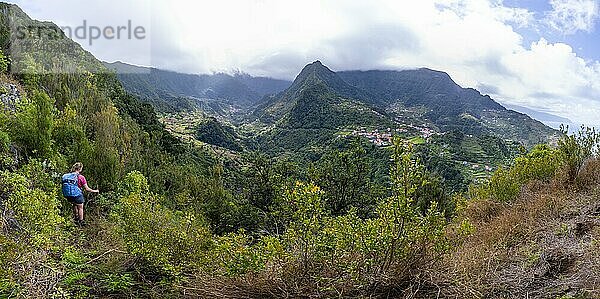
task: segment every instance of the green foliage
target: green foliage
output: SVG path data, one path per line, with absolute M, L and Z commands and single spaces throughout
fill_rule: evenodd
M 205 122 L 200 124 L 196 129 L 195 135 L 197 139 L 203 142 L 214 145 L 222 147 L 236 151 L 240 151 L 242 149 L 241 146 L 237 140 L 237 136 L 233 128 L 229 126 L 223 125 L 215 118 L 211 117 Z
M 142 173 L 138 171 L 129 172 L 121 182 L 119 192 L 124 195 L 135 194 L 148 194 L 149 188 L 148 181 Z
M 554 176 L 557 169 L 562 162 L 557 154 L 557 150 L 545 144 L 540 144 L 531 149 L 527 155 L 517 157 L 514 162 L 515 175 L 523 180 L 531 180 L 535 179 L 542 180 L 549 180 Z
M 583 124 L 581 128 L 576 134 L 568 135 L 568 127 L 565 128 L 561 126 L 561 130 L 564 136 L 558 141 L 558 153 L 561 161 L 565 164 L 569 182 L 574 182 L 585 161 L 591 157 L 598 156 L 600 140 L 600 134 L 596 132 L 595 128 L 584 127 Z
M 292 162 L 280 159 L 269 159 L 265 156 L 261 154 L 249 154 L 244 160 L 250 165 L 239 174 L 243 183 L 241 187 L 243 191 L 243 196 L 238 203 L 242 208 L 242 212 L 247 214 L 242 218 L 246 226 L 239 226 L 245 229 L 249 233 L 254 234 L 258 233 L 262 234 L 266 232 L 277 235 L 281 233 L 285 223 L 290 222 L 285 213 L 285 204 L 281 199 L 282 191 L 285 187 L 293 185 L 298 176 L 297 172 L 298 166 Z
M 502 202 L 509 202 L 516 199 L 524 185 L 533 180 L 538 180 L 547 181 L 555 177 L 559 169 L 564 169 L 569 184 L 575 182 L 582 167 L 587 159 L 598 155 L 598 145 L 600 141 L 600 136 L 594 129 L 582 127 L 578 133 L 573 135 L 568 135 L 566 131 L 563 131 L 564 134 L 558 142 L 558 147 L 554 149 L 547 145 L 537 145 L 527 153 L 515 159 L 513 165 L 509 168 L 500 168 L 496 171 L 487 184 L 474 187 L 470 190 L 472 197 L 479 198 L 490 198 Z
M 379 221 L 383 221 L 382 225 L 391 222 L 386 240 L 389 244 L 388 255 L 385 259 L 394 260 L 396 254 L 413 262 L 423 262 L 428 250 L 438 251 L 445 250 L 446 245 L 443 231 L 445 224 L 444 214 L 438 210 L 438 201 L 432 201 L 424 214 L 415 203 L 418 199 L 419 190 L 428 184 L 427 173 L 418 159 L 414 157 L 411 143 L 403 145 L 398 138 L 394 142 L 394 152 L 393 156 L 394 164 L 391 171 L 392 186 L 393 194 L 379 205 L 378 209 Z M 415 245 L 419 250 L 413 252 Z
M 10 235 L 14 238 L 18 238 L 30 246 L 45 248 L 49 248 L 60 235 L 61 233 L 55 229 L 65 222 L 60 215 L 58 198 L 52 193 L 49 194 L 40 189 L 35 188 L 31 188 L 31 183 L 25 176 L 5 171 L 0 173 L 0 194 L 4 194 L 5 198 L 2 203 L 6 212 L 4 221 L 10 222 L 12 230 Z
M 62 254 L 61 258 L 61 262 L 66 266 L 69 268 L 76 268 L 74 269 L 81 267 L 87 260 L 81 253 L 74 248 L 72 247 L 67 247 Z
M 293 190 L 288 190 L 285 196 L 287 203 L 293 208 L 292 219 L 286 232 L 285 236 L 286 244 L 290 247 L 287 252 L 297 256 L 303 270 L 308 270 L 309 262 L 317 262 L 326 252 L 326 236 L 322 234 L 325 225 L 324 220 L 326 217 L 325 203 L 321 197 L 322 193 L 318 187 L 313 185 L 308 185 L 298 182 Z
M 122 150 L 123 142 L 119 137 L 122 133 L 119 119 L 117 111 L 115 107 L 109 107 L 95 114 L 92 124 L 95 135 L 95 139 L 93 145 L 93 151 L 88 159 L 84 161 L 84 164 L 95 181 L 102 190 L 114 190 L 119 177 L 124 174 L 122 173 L 124 166 L 120 160 L 120 156 L 119 151 Z
M 520 193 L 523 186 L 530 181 L 535 180 L 547 181 L 553 178 L 562 161 L 556 149 L 553 149 L 547 145 L 537 145 L 526 154 L 516 158 L 512 166 L 508 169 L 501 167 L 495 172 L 486 185 L 471 188 L 472 196 L 482 198 L 487 197 L 502 202 L 509 202 L 517 198 Z
M 271 161 L 263 155 L 257 154 L 248 158 L 250 165 L 244 174 L 245 180 L 245 196 L 250 204 L 265 212 L 270 211 L 272 205 L 273 205 L 280 190 L 282 182 L 285 178 L 285 176 L 281 174 L 277 168 L 271 165 Z
M 1 278 L 0 281 L 0 297 L 5 298 L 9 298 L 16 297 L 20 295 L 22 291 L 22 288 L 16 283 L 6 278 Z
M 392 189 L 393 195 L 401 194 L 406 198 L 412 198 L 410 205 L 417 208 L 424 216 L 434 203 L 437 209 L 448 217 L 453 213 L 454 205 L 443 185 L 440 177 L 433 173 L 429 172 L 421 161 L 420 155 L 414 154 L 414 145 L 410 142 L 404 143 L 399 139 L 394 139 L 394 150 L 392 154 L 392 160 L 396 164 L 392 165 L 391 179 L 397 181 L 392 181 L 392 186 L 396 186 L 396 189 Z
M 444 230 L 452 206 L 442 180 L 431 171 L 458 182 L 463 179 L 452 169 L 452 159 L 437 161 L 435 169 L 426 169 L 414 153 L 412 146 L 395 141 L 391 163 L 386 149 L 337 146 L 348 139 L 333 139 L 343 126 L 392 124 L 390 116 L 361 101 L 366 94 L 317 64 L 302 75 L 302 80 L 280 99 L 270 101 L 287 107 L 275 129 L 259 137 L 270 152 L 301 156 L 298 161 L 318 161 L 307 174 L 285 159 L 228 155 L 218 160 L 206 151 L 183 144 L 165 130 L 152 107 L 125 92 L 114 75 L 96 72 L 102 65 L 70 40 L 50 41 L 44 38 L 31 41 L 25 49 L 40 49 L 13 59 L 11 66 L 23 71 L 19 78 L 28 97 L 21 100 L 16 111 L 0 111 L 0 157 L 18 158 L 1 166 L 0 177 L 0 296 L 83 297 L 124 295 L 144 297 L 144 291 L 158 293 L 176 290 L 175 284 L 197 277 L 243 276 L 264 273 L 289 285 L 314 281 L 323 289 L 348 284 L 360 289 L 412 278 L 449 249 Z M 561 141 L 558 151 L 542 145 L 516 160 L 512 168 L 499 170 L 482 191 L 498 201 L 514 200 L 525 181 L 536 179 L 549 180 L 563 160 L 578 169 L 596 151 L 597 135 L 588 133 Z M 427 112 L 441 128 L 459 128 L 479 134 L 475 137 L 449 133 L 440 138 L 450 142 L 457 141 L 451 153 L 460 159 L 511 158 L 512 148 L 500 139 L 485 135 L 478 113 L 470 108 L 493 108 L 495 104 L 469 91 L 458 92 L 472 101 L 461 101 L 458 106 Z M 110 191 L 86 207 L 88 227 L 76 228 L 65 220 L 71 208 L 59 195 L 59 177 L 75 161 L 83 161 L 89 182 Z M 195 132 L 201 140 L 234 150 L 244 149 L 234 129 L 211 119 Z M 439 102 L 410 91 L 397 93 L 391 81 L 383 79 L 385 99 L 399 99 L 410 104 L 439 108 Z M 52 279 L 38 279 L 42 293 L 30 294 L 32 273 L 52 273 Z M 225 77 L 214 75 L 210 86 L 238 87 Z M 245 90 L 222 88 L 210 96 L 243 94 Z M 37 24 L 13 12 L 17 24 Z M 464 220 L 459 227 L 466 235 L 475 228 Z M 6 72 L 7 64 L 0 51 L 0 72 Z M 218 112 L 223 107 L 213 102 L 202 102 Z
M 16 115 L 10 120 L 8 125 L 11 127 L 11 140 L 25 149 L 28 154 L 38 156 L 42 158 L 49 158 L 52 154 L 52 133 L 54 122 L 54 116 L 55 110 L 53 102 L 46 93 L 36 91 L 33 94 L 31 101 L 24 101 L 20 103 Z
M 8 57 L 4 54 L 4 52 L 0 50 L 0 72 L 3 73 L 7 73 L 8 71 L 9 65 L 9 61 Z
M 392 172 L 393 195 L 378 203 L 376 217 L 369 219 L 362 219 L 357 216 L 356 209 L 352 209 L 344 216 L 330 216 L 326 211 L 326 204 L 322 196 L 323 192 L 314 185 L 298 183 L 295 188 L 286 192 L 285 198 L 292 211 L 292 219 L 283 238 L 287 261 L 298 268 L 300 273 L 309 274 L 319 270 L 319 276 L 328 277 L 334 273 L 343 276 L 347 275 L 364 283 L 371 279 L 379 279 L 385 276 L 392 275 L 406 279 L 408 274 L 407 265 L 414 269 L 425 265 L 438 258 L 447 248 L 444 234 L 445 218 L 439 211 L 435 202 L 432 203 L 426 213 L 422 214 L 417 206 L 413 204 L 416 199 L 415 195 L 422 185 L 423 166 L 413 159 L 411 147 L 405 147 L 397 142 Z
M 133 279 L 131 275 L 127 273 L 123 274 L 106 274 L 102 281 L 107 291 L 112 292 L 121 292 L 129 290 L 133 285 Z
M 119 204 L 114 207 L 111 217 L 116 224 L 118 233 L 124 241 L 130 253 L 144 260 L 154 269 L 160 273 L 167 275 L 179 275 L 190 267 L 202 265 L 203 257 L 203 250 L 210 245 L 210 234 L 202 219 L 193 214 L 173 211 L 161 205 L 158 196 L 145 191 L 147 187 L 145 180 L 139 173 L 132 173 L 128 175 L 126 186 L 129 190 L 129 194 L 121 198 Z
M 85 161 L 92 155 L 93 149 L 92 144 L 86 135 L 82 119 L 78 116 L 76 111 L 68 105 L 59 115 L 56 120 L 52 134 L 55 146 L 59 152 L 65 156 L 66 160 L 70 162 L 75 161 Z
M 22 175 L 28 180 L 29 184 L 29 188 L 39 189 L 50 195 L 55 195 L 56 189 L 55 179 L 61 175 L 58 173 L 57 166 L 53 162 L 49 160 L 45 160 L 42 162 L 36 159 L 31 159 L 26 164 L 22 166 L 15 172 Z
M 13 157 L 10 157 L 9 151 L 11 143 L 9 134 L 5 132 L 0 130 L 0 169 L 3 169 L 13 163 L 12 158 Z
M 320 82 L 313 84 L 308 84 L 300 93 L 294 105 L 286 119 L 286 127 L 292 129 L 337 129 L 341 127 L 350 125 L 359 126 L 392 126 L 391 122 L 379 113 L 363 103 L 345 99 L 331 92 L 329 87 Z
M 520 194 L 521 188 L 525 181 L 521 181 L 518 177 L 514 177 L 510 171 L 503 168 L 499 168 L 492 177 L 489 182 L 489 190 L 491 197 L 495 200 L 502 202 L 508 202 L 514 200 Z
M 261 243 L 253 246 L 251 238 L 244 233 L 243 229 L 237 233 L 229 233 L 215 239 L 214 249 L 212 250 L 211 259 L 221 271 L 221 275 L 232 276 L 242 275 L 251 272 L 255 273 L 263 269 L 268 256 L 261 252 Z
M 358 209 L 360 215 L 367 216 L 372 215 L 377 197 L 375 183 L 366 154 L 366 150 L 356 143 L 351 149 L 344 151 L 333 150 L 325 154 L 310 171 L 309 175 L 313 182 L 320 187 L 323 192 L 328 210 L 334 215 L 341 215 L 346 213 L 353 207 Z

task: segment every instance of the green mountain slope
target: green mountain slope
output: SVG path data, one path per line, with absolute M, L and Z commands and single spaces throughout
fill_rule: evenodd
M 91 73 L 105 72 L 103 65 L 92 55 L 67 37 L 58 26 L 50 22 L 42 22 L 33 20 L 22 11 L 17 5 L 4 3 L 0 3 L 0 22 L 1 26 L 0 39 L 0 46 L 6 53 L 10 53 L 11 61 L 11 72 L 20 74 L 35 73 L 42 73 L 46 74 L 57 73 L 64 74 L 87 71 Z
M 214 118 L 210 118 L 202 123 L 198 125 L 195 132 L 196 138 L 200 141 L 213 145 L 219 146 L 225 148 L 236 151 L 240 151 L 242 149 L 237 139 L 236 133 L 234 132 L 233 128 L 224 125 L 220 123 Z
M 255 103 L 265 95 L 278 92 L 288 87 L 290 82 L 263 77 L 253 77 L 243 74 L 230 75 L 221 73 L 210 75 L 205 74 L 193 75 L 161 70 L 154 68 L 138 67 L 119 62 L 105 64 L 108 68 L 116 71 L 119 79 L 128 91 L 142 98 L 151 100 L 162 99 L 166 101 L 183 97 L 190 97 L 200 99 L 216 99 L 246 107 Z
M 488 96 L 482 95 L 474 89 L 460 87 L 446 73 L 427 69 L 396 71 L 349 71 L 333 72 L 318 60 L 305 66 L 292 83 L 285 81 L 239 74 L 232 76 L 223 74 L 211 75 L 188 75 L 148 68 L 141 68 L 119 63 L 110 64 L 110 68 L 118 69 L 120 79 L 128 90 L 145 98 L 162 112 L 200 109 L 214 116 L 225 116 L 231 120 L 233 110 L 238 124 L 253 122 L 257 119 L 266 124 L 274 124 L 284 119 L 295 106 L 303 90 L 321 83 L 328 92 L 345 99 L 360 103 L 376 113 L 389 116 L 387 121 L 380 124 L 386 128 L 390 121 L 400 124 L 420 124 L 442 132 L 457 130 L 463 133 L 479 136 L 492 135 L 505 139 L 517 141 L 529 146 L 541 142 L 552 142 L 559 136 L 556 131 L 525 115 L 505 108 Z M 252 114 L 244 118 L 244 112 L 230 105 L 247 106 L 256 105 Z M 369 120 L 362 125 L 372 125 Z M 354 125 L 361 125 L 354 120 Z M 336 119 L 344 116 L 336 115 Z
M 325 66 L 319 60 L 305 66 L 295 79 L 289 88 L 277 95 L 260 104 L 255 110 L 253 116 L 257 117 L 266 122 L 274 122 L 282 117 L 291 110 L 304 90 L 318 84 L 322 84 L 327 91 L 346 99 L 360 100 L 365 103 L 369 103 L 371 97 L 361 90 L 349 85 L 336 74 Z
M 317 61 L 303 68 L 290 87 L 257 107 L 252 116 L 271 126 L 266 132 L 259 135 L 263 145 L 261 149 L 268 152 L 297 151 L 301 156 L 307 151 L 318 154 L 334 141 L 336 134 L 343 130 L 351 130 L 362 126 L 388 128 L 395 124 L 388 115 L 377 110 L 367 103 L 368 96 L 362 91 L 347 84 L 333 72 Z
M 313 85 L 306 84 L 296 99 L 294 104 L 288 114 L 283 118 L 283 126 L 287 128 L 322 129 L 336 129 L 346 126 L 383 126 L 392 124 L 388 117 L 379 113 L 361 102 L 354 100 L 349 100 L 329 91 L 328 86 L 320 82 Z
M 488 96 L 481 95 L 478 91 L 468 88 L 462 88 L 453 81 L 447 73 L 425 69 L 399 71 L 347 71 L 338 73 L 341 78 L 352 85 L 374 95 L 388 109 L 397 104 L 401 104 L 405 107 L 414 108 L 422 108 L 426 110 L 423 116 L 443 131 L 456 130 L 471 134 L 492 134 L 507 139 L 515 140 L 528 145 L 555 140 L 558 135 L 556 131 L 535 120 L 524 114 L 506 109 Z

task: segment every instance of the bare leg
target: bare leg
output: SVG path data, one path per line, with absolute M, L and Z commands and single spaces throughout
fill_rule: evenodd
M 78 214 L 79 216 L 78 212 L 78 208 L 76 204 L 73 204 L 73 214 L 75 219 L 79 219 Z
M 84 219 L 84 209 L 83 204 L 76 204 L 75 207 L 76 205 L 78 219 L 81 221 Z

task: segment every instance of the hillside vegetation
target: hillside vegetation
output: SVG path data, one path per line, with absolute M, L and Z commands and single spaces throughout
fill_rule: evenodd
M 274 157 L 259 151 L 235 151 L 242 148 L 260 148 L 261 144 L 241 143 L 236 131 L 211 117 L 191 129 L 199 138 L 219 145 L 206 148 L 175 138 L 159 120 L 153 107 L 126 92 L 116 76 L 70 39 L 33 38 L 36 55 L 13 56 L 8 49 L 16 43 L 6 31 L 11 21 L 39 25 L 15 6 L 0 3 L 0 173 L 0 298 L 368 298 L 599 298 L 598 217 L 600 213 L 600 185 L 599 134 L 584 127 L 577 135 L 562 134 L 556 145 L 539 144 L 513 158 L 510 149 L 500 137 L 452 132 L 438 135 L 433 145 L 452 159 L 430 154 L 420 146 L 424 139 L 395 137 L 383 148 L 360 136 L 341 136 L 338 127 L 354 125 L 357 119 L 375 121 L 384 115 L 368 103 L 359 101 L 362 93 L 326 73 L 328 80 L 311 79 L 327 85 L 312 84 L 299 89 L 288 110 L 263 133 L 282 138 L 291 131 L 290 143 L 304 137 L 308 146 L 299 149 L 314 155 L 300 164 L 287 147 Z M 72 206 L 61 195 L 60 178 L 75 161 L 82 161 L 89 184 L 100 189 L 100 195 L 86 195 L 86 226 L 77 226 L 72 218 Z M 445 164 L 461 158 L 468 165 L 490 155 L 509 166 L 497 168 L 490 177 L 467 186 L 460 171 Z M 331 131 L 321 145 L 315 127 Z M 337 84 L 349 93 L 340 96 L 329 89 Z

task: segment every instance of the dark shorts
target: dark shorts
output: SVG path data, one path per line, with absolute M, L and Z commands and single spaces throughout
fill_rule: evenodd
M 82 195 L 78 196 L 76 196 L 74 197 L 70 196 L 66 197 L 69 202 L 73 204 L 83 204 L 85 201 L 84 196 Z

